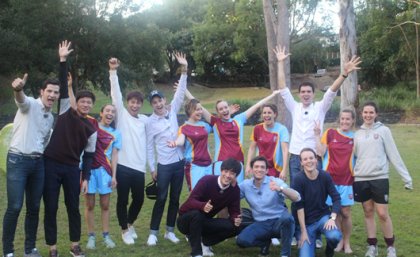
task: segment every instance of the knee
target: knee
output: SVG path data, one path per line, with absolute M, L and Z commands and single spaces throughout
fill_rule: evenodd
M 7 209 L 6 212 L 7 214 L 12 215 L 19 215 L 22 208 L 22 204 L 16 203 L 12 204 L 9 204 Z
M 340 215 L 341 215 L 343 219 L 349 219 L 351 216 L 351 211 L 350 207 L 345 207 L 343 208 L 342 209 Z
M 337 244 L 342 238 L 342 234 L 341 233 L 338 229 L 333 229 L 335 230 L 328 231 L 325 235 L 327 241 L 333 243 L 333 244 Z
M 380 221 L 380 222 L 384 223 L 388 221 L 390 218 L 389 213 L 386 211 L 378 211 L 378 217 Z
M 240 233 L 237 237 L 236 242 L 237 245 L 242 248 L 249 247 L 251 244 L 250 238 L 245 235 L 244 233 Z

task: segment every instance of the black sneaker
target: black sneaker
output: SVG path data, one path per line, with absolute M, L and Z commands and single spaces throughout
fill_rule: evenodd
M 74 245 L 76 246 L 72 246 L 70 250 L 70 254 L 74 257 L 85 257 L 85 255 L 80 246 L 81 245 Z
M 269 251 L 270 243 L 269 243 L 265 245 L 260 248 L 260 252 L 259 256 L 267 256 L 269 255 Z

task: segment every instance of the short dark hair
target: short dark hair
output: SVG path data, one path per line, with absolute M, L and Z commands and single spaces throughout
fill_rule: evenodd
M 200 101 L 196 99 L 192 99 L 188 101 L 187 101 L 184 107 L 186 115 L 188 116 L 186 117 L 190 117 L 190 115 L 194 112 L 197 107 L 197 106 L 200 102 Z
M 262 156 L 257 156 L 253 158 L 250 163 L 252 169 L 254 164 L 254 163 L 258 161 L 263 161 L 265 163 L 266 167 L 267 170 L 268 168 L 268 162 L 266 158 Z
M 47 85 L 51 84 L 54 85 L 60 86 L 60 81 L 58 79 L 54 78 L 49 78 L 51 79 L 46 79 L 43 83 L 41 87 L 42 90 L 46 89 Z
M 304 82 L 303 82 L 299 85 L 298 89 L 299 93 L 301 91 L 301 87 L 306 86 L 310 86 L 312 89 L 313 93 L 315 93 L 315 86 L 312 82 L 306 81 Z
M 133 91 L 129 92 L 126 96 L 126 100 L 128 101 L 132 99 L 133 98 L 135 98 L 138 102 L 143 103 L 144 99 L 144 97 L 142 93 L 138 91 Z
M 311 152 L 313 153 L 315 158 L 317 158 L 317 155 L 315 151 L 311 148 L 303 148 L 300 152 L 299 156 L 299 160 L 302 161 L 301 154 L 304 152 Z
M 242 169 L 242 167 L 241 163 L 233 158 L 229 158 L 225 160 L 224 160 L 221 165 L 221 170 L 225 170 L 234 172 L 236 174 L 236 178 L 239 175 Z
M 81 98 L 91 98 L 93 103 L 95 102 L 96 98 L 94 94 L 90 91 L 86 90 L 81 90 L 76 93 L 76 102 Z

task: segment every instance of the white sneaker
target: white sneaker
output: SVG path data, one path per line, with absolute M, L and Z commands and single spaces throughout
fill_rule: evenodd
M 128 245 L 130 245 L 134 244 L 134 239 L 133 239 L 131 234 L 130 231 L 127 231 L 123 233 L 122 236 L 123 242 Z
M 147 241 L 147 245 L 150 246 L 154 246 L 156 245 L 158 240 L 156 236 L 157 235 L 150 234 Z
M 88 249 L 95 249 L 96 247 L 96 240 L 95 236 L 90 236 L 89 235 L 88 240 L 86 247 Z
M 271 244 L 274 246 L 279 246 L 280 245 L 280 241 L 276 238 L 271 238 Z
M 137 235 L 133 226 L 129 226 L 128 229 L 128 230 L 131 234 L 131 236 L 133 239 L 137 239 L 138 237 L 138 235 Z
M 297 241 L 296 237 L 292 237 L 291 246 L 296 246 L 297 245 Z
M 5 257 L 14 257 L 14 253 L 9 253 L 4 256 Z
M 180 241 L 173 232 L 165 232 L 164 238 L 167 239 L 173 243 L 175 243 L 175 244 L 179 242 Z
M 378 256 L 378 247 L 374 245 L 369 245 L 368 248 L 367 253 L 366 251 L 365 257 L 374 257 Z
M 323 247 L 323 243 L 322 240 L 318 239 L 316 239 L 316 247 L 317 249 L 321 249 Z
M 396 256 L 396 251 L 395 247 L 391 247 L 393 246 L 387 248 L 387 257 L 396 257 L 397 255 Z
M 202 244 L 202 250 L 203 256 L 214 256 L 214 254 L 212 250 L 209 246 L 204 246 L 206 245 Z
M 112 239 L 111 239 L 109 235 L 108 235 L 104 237 L 104 241 L 103 241 L 107 249 L 108 248 L 114 248 L 116 245 Z

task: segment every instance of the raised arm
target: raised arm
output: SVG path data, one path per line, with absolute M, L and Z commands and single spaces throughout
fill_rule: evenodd
M 180 68 L 181 70 L 181 77 L 180 77 L 178 86 L 176 90 L 172 101 L 171 102 L 171 112 L 176 113 L 174 114 L 178 113 L 181 107 L 184 100 L 186 87 L 187 85 L 187 79 L 188 63 L 185 54 L 180 52 L 175 52 L 174 55 L 178 62 L 181 66 Z
M 73 91 L 72 84 L 72 76 L 70 72 L 68 72 L 67 80 L 68 82 L 68 92 L 70 103 L 71 109 L 72 107 L 75 111 L 77 109 L 75 96 Z
M 59 75 L 60 87 L 59 108 L 59 114 L 62 114 L 67 111 L 70 107 L 70 103 L 68 91 L 68 82 L 67 78 L 68 74 L 67 59 L 68 55 L 74 50 L 69 48 L 72 46 L 70 41 L 65 40 L 60 43 L 59 44 L 58 51 L 60 62 Z
M 291 55 L 290 53 L 286 53 L 286 49 L 284 45 L 283 47 L 279 45 L 278 44 L 275 49 L 273 49 L 274 52 L 276 56 L 277 62 L 277 71 L 278 85 L 279 89 L 283 89 L 286 88 L 286 83 L 284 69 L 284 61 Z
M 14 92 L 14 96 L 17 103 L 22 104 L 25 102 L 25 97 L 26 97 L 23 91 L 23 89 L 27 81 L 28 75 L 26 72 L 23 77 L 24 78 L 16 78 L 12 83 L 12 87 Z
M 245 112 L 247 120 L 248 119 L 258 110 L 261 106 L 269 101 L 279 94 L 280 94 L 280 90 L 275 90 L 268 96 L 264 98 L 252 106 L 247 110 Z
M 253 140 L 251 140 L 249 147 L 247 158 L 246 168 L 245 170 L 245 174 L 248 178 L 251 174 L 252 169 L 250 164 L 253 157 L 254 159 L 256 150 L 257 146 L 257 143 Z
M 331 91 L 335 92 L 339 89 L 341 85 L 348 76 L 351 73 L 355 70 L 359 70 L 360 68 L 358 65 L 362 62 L 358 56 L 353 56 L 349 62 L 345 63 L 343 69 L 343 73 L 339 75 L 339 76 L 334 82 L 331 86 L 330 89 Z

